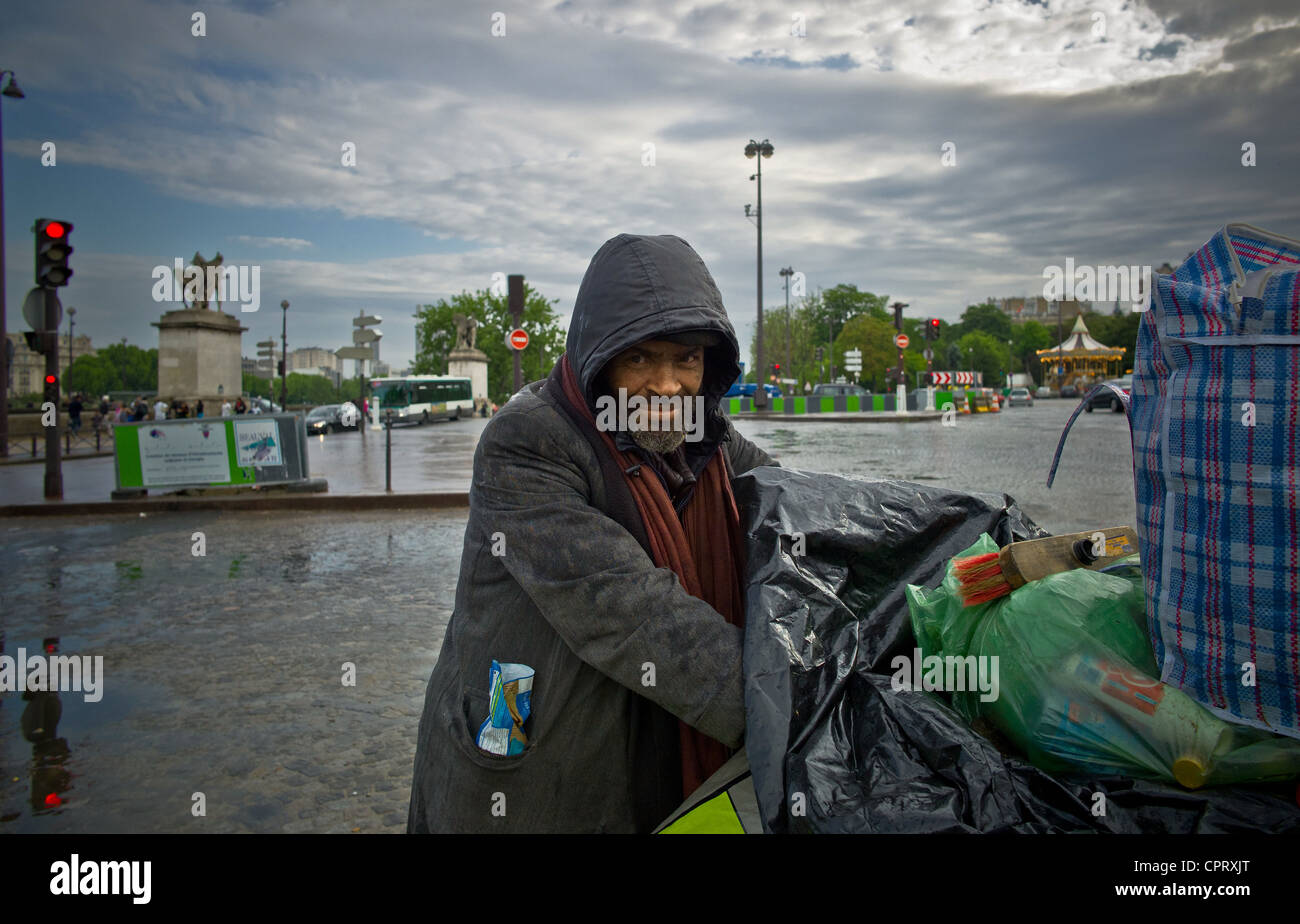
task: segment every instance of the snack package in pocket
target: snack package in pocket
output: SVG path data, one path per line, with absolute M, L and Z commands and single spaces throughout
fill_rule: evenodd
M 531 691 L 534 675 L 533 668 L 517 663 L 502 663 L 492 660 L 490 671 L 490 692 L 489 715 L 481 725 L 476 738 L 477 747 L 488 753 L 504 757 L 520 755 L 527 748 L 527 737 L 522 729 L 530 714 Z

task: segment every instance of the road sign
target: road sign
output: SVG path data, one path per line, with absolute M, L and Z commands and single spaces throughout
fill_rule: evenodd
M 61 323 L 62 317 L 62 306 L 56 292 L 52 289 L 37 287 L 30 290 L 25 299 L 23 307 L 23 317 L 34 331 L 45 331 L 45 310 L 47 301 L 53 301 L 55 309 L 56 330 Z
M 353 343 L 358 345 L 377 341 L 383 337 L 381 333 L 373 330 L 365 329 L 359 329 L 353 331 L 352 337 Z
M 933 360 L 934 356 L 932 349 L 927 347 L 923 352 L 924 359 L 928 362 Z
M 895 345 L 900 349 L 906 349 L 910 341 L 906 334 L 900 333 L 895 336 L 894 341 Z
M 507 338 L 507 346 L 516 350 L 523 350 L 528 346 L 529 340 L 529 335 L 523 328 L 515 328 L 508 333 Z
M 366 327 L 376 325 L 382 323 L 382 317 L 378 316 L 362 316 L 352 319 L 353 325 L 357 327 Z
M 366 347 L 354 346 L 352 347 L 344 347 L 335 351 L 335 355 L 342 359 L 367 360 L 373 359 L 374 355 L 374 350 L 370 347 Z

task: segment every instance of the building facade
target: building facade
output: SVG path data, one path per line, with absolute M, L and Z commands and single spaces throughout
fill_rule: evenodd
M 44 389 L 45 355 L 29 350 L 23 332 L 8 332 L 7 337 L 14 350 L 9 367 L 9 393 L 15 397 L 41 393 Z M 58 368 L 61 383 L 64 379 L 70 360 L 68 335 L 61 333 L 58 338 Z M 72 339 L 71 358 L 96 354 L 90 336 L 78 335 Z

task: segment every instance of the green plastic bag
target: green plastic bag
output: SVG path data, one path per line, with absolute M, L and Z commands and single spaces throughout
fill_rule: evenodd
M 923 664 L 915 671 L 925 689 L 952 693 L 953 707 L 968 721 L 985 718 L 1024 752 L 1032 763 L 1049 772 L 1085 771 L 1176 781 L 1186 787 L 1256 781 L 1290 780 L 1300 776 L 1300 741 L 1221 721 L 1177 689 L 1160 682 L 1145 623 L 1145 601 L 1135 555 L 1107 573 L 1076 569 L 1042 578 L 989 603 L 963 607 L 951 561 L 943 583 L 932 591 L 912 584 L 907 587 L 910 616 Z M 998 551 L 998 545 L 986 534 L 959 557 Z M 992 683 L 970 683 L 976 676 Z

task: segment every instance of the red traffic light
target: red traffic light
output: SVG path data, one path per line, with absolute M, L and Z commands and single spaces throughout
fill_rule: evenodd
M 51 385 L 56 383 L 57 377 L 53 375 L 46 375 L 44 380 L 46 385 Z
M 65 228 L 63 224 L 57 221 L 50 221 L 43 229 L 44 234 L 50 238 L 62 238 L 65 233 Z

